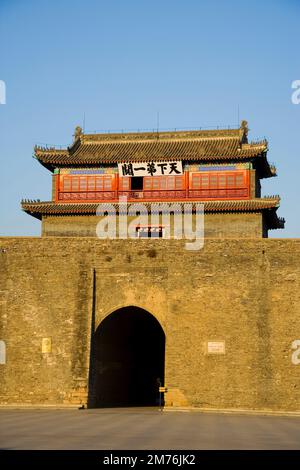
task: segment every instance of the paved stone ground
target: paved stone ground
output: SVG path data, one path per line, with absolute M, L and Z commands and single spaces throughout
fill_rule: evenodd
M 251 416 L 219 414 L 212 414 L 196 412 L 160 412 L 154 409 L 133 409 L 61 410 L 0 410 L 0 449 L 106 449 L 111 450 L 142 449 L 300 449 L 300 417 Z

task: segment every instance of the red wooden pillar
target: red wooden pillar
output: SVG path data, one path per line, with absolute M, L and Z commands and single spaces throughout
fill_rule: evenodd
M 189 196 L 189 173 L 190 175 L 189 171 L 185 171 L 185 177 L 184 181 L 185 187 L 185 197 L 188 198 Z

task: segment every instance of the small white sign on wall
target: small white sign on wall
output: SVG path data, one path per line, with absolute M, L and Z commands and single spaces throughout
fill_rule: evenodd
M 48 338 L 42 338 L 42 352 L 43 354 L 47 353 L 51 353 L 52 349 L 52 341 L 50 337 Z
M 208 341 L 206 350 L 207 354 L 225 355 L 225 341 L 223 340 L 219 340 L 217 341 Z
M 291 347 L 294 351 L 295 350 L 292 354 L 291 359 L 292 364 L 297 365 L 299 365 L 300 363 L 300 340 L 294 340 L 292 343 Z
M 6 345 L 4 341 L 2 340 L 0 340 L 0 364 L 2 365 L 6 364 Z

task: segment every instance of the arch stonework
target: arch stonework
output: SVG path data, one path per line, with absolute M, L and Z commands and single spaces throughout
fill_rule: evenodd
M 166 406 L 188 406 L 189 402 L 183 390 L 175 386 L 170 386 L 169 377 L 169 369 L 172 367 L 173 359 L 169 352 L 170 340 L 169 342 L 168 323 L 168 311 L 169 303 L 167 300 L 160 305 L 156 303 L 155 307 L 151 310 L 148 303 L 141 302 L 139 298 L 139 301 L 134 303 L 129 303 L 112 304 L 105 311 L 100 314 L 98 309 L 96 309 L 96 318 L 94 331 L 96 331 L 104 320 L 117 310 L 131 306 L 145 310 L 155 318 L 162 328 L 165 335 L 165 381 L 168 385 L 168 391 L 164 399 Z M 88 402 L 89 389 L 82 395 L 82 401 Z M 134 289 L 131 290 L 131 298 L 134 298 Z
M 163 322 L 164 316 L 162 315 L 158 315 L 149 309 L 147 305 L 142 305 L 144 304 L 140 302 L 139 304 L 117 304 L 113 307 L 108 310 L 98 318 L 98 322 L 95 322 L 95 330 L 97 330 L 103 321 L 113 313 L 118 310 L 129 307 L 132 307 L 146 311 L 148 313 L 153 316 L 160 325 L 162 328 L 166 336 L 166 330 L 167 328 L 166 321 L 164 325 Z
M 159 395 L 158 390 L 158 382 L 163 386 L 165 374 L 165 332 L 162 326 L 155 316 L 148 310 L 138 306 L 130 305 L 118 308 L 107 314 L 95 328 L 91 342 L 90 357 L 90 374 L 89 378 L 88 407 L 115 406 L 141 406 L 158 404 Z

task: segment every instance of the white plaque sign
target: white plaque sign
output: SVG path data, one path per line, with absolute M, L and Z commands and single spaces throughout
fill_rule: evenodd
M 163 176 L 161 175 L 170 176 L 183 175 L 182 161 L 168 161 L 166 162 L 156 162 L 128 163 L 118 163 L 119 176 L 123 177 L 144 176 Z
M 225 354 L 225 341 L 221 340 L 223 341 L 208 341 L 207 344 L 207 354 Z

